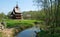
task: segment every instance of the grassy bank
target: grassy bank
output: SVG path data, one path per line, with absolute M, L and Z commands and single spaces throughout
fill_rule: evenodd
M 52 34 L 53 33 L 49 33 L 46 31 L 42 31 L 38 33 L 37 36 L 38 37 L 60 37 L 60 33 L 56 33 Z
M 34 22 L 41 22 L 43 21 L 31 20 L 17 20 L 7 19 L 9 20 L 5 20 L 7 27 L 8 28 L 15 28 L 14 33 L 15 31 L 14 36 L 18 34 L 20 32 L 28 28 L 32 28 L 30 27 L 34 26 Z
M 2 37 L 2 32 L 0 32 L 0 37 Z
M 38 20 L 14 20 L 10 19 L 5 21 L 7 26 L 8 27 L 12 28 L 13 27 L 25 26 L 33 26 L 33 23 L 37 21 Z M 39 22 L 41 22 L 40 20 Z
M 54 28 L 50 28 L 47 30 L 41 30 L 41 31 L 37 33 L 37 37 L 60 37 L 60 27 L 52 27 Z

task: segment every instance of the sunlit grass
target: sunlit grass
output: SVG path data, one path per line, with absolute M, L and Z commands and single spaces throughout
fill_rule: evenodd
M 19 26 L 21 25 L 26 26 L 33 26 L 33 23 L 36 22 L 41 22 L 43 21 L 31 20 L 16 20 L 9 19 L 5 20 L 7 27 L 12 27 L 20 25 Z
M 2 37 L 2 32 L 0 32 L 0 37 Z

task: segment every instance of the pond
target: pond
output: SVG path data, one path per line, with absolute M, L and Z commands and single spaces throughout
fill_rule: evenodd
M 34 32 L 40 32 L 40 29 L 38 28 L 33 27 L 28 29 L 27 29 L 19 33 L 16 37 L 36 37 L 37 34 Z

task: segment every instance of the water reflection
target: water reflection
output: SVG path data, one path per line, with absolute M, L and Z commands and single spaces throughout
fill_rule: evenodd
M 38 28 L 33 27 L 28 29 L 27 29 L 21 32 L 16 36 L 19 37 L 36 37 L 36 33 L 34 32 L 40 32 L 40 29 Z

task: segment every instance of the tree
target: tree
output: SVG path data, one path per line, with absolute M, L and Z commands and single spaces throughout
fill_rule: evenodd
M 10 11 L 10 13 L 9 11 L 7 15 L 8 19 L 10 19 L 11 13 L 13 11 Z
M 45 20 L 46 26 L 50 26 L 49 30 L 48 30 L 50 34 L 54 35 L 52 36 L 54 37 L 56 33 L 57 34 L 59 35 L 58 32 L 60 32 L 60 30 L 57 28 L 60 27 L 60 0 L 41 0 L 40 3 L 42 3 L 42 7 L 43 7 L 45 14 Z M 40 5 L 41 7 L 41 4 L 39 4 Z M 39 0 L 37 0 L 37 1 L 38 1 Z M 37 2 L 36 1 L 36 3 L 37 3 Z
M 1 22 L 4 18 L 5 20 L 7 16 L 2 12 L 0 14 L 0 20 Z

